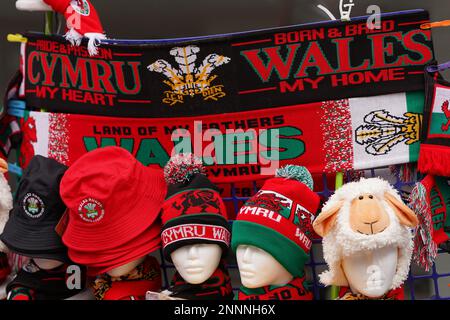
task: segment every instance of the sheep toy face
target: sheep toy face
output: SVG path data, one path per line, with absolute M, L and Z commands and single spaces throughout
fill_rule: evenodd
M 394 289 L 402 285 L 408 274 L 413 245 L 411 229 L 419 223 L 415 213 L 404 204 L 397 192 L 388 182 L 378 178 L 364 179 L 346 184 L 335 192 L 324 206 L 322 210 L 312 225 L 316 233 L 323 237 L 323 245 L 324 257 L 330 269 L 320 275 L 320 281 L 326 285 L 349 286 L 353 291 L 371 297 L 379 297 L 390 289 Z
M 350 225 L 353 231 L 368 235 L 380 233 L 388 227 L 390 223 L 389 215 L 384 208 L 380 200 L 371 194 L 363 194 L 351 202 L 350 213 Z

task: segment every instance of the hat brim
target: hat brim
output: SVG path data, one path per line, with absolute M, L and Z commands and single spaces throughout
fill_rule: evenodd
M 64 244 L 68 247 L 77 251 L 90 252 L 100 252 L 119 247 L 131 241 L 142 233 L 152 225 L 159 216 L 166 193 L 167 187 L 163 178 L 159 179 L 155 179 L 155 175 L 163 175 L 162 171 L 140 165 L 135 170 L 140 170 L 139 177 L 133 182 L 141 185 L 142 194 L 135 194 L 134 200 L 124 214 L 116 215 L 117 219 L 115 219 L 113 224 L 109 223 L 99 224 L 102 222 L 89 223 L 69 222 L 62 238 Z M 71 210 L 69 213 L 70 219 L 78 219 L 78 213 Z
M 159 248 L 161 243 L 160 232 L 160 227 L 156 225 L 151 227 L 139 236 L 120 248 L 113 251 L 99 252 L 94 253 L 92 252 L 86 252 L 69 249 L 69 257 L 75 262 L 88 266 L 90 269 L 93 268 L 97 269 L 99 273 L 102 273 L 118 266 L 123 265 L 139 258 Z
M 42 224 L 38 226 L 25 223 L 22 219 L 18 218 L 16 214 L 12 212 L 0 238 L 7 247 L 15 248 L 17 252 L 26 251 L 30 252 L 47 251 L 61 251 L 65 250 L 65 247 L 60 236 L 56 233 L 54 224 Z
M 26 251 L 17 249 L 13 247 L 8 247 L 11 251 L 26 257 L 33 258 L 39 258 L 43 259 L 56 260 L 65 263 L 71 264 L 72 262 L 68 256 L 67 252 L 67 248 L 62 251 Z

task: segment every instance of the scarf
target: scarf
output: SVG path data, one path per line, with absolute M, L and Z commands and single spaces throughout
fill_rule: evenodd
M 75 295 L 80 292 L 83 288 L 77 289 L 69 289 L 66 282 L 70 273 L 67 273 L 67 269 L 71 264 L 65 264 L 50 270 L 40 269 L 32 259 L 17 273 L 15 278 L 7 286 L 7 300 L 60 300 L 68 298 Z M 82 278 L 80 282 L 83 287 L 85 279 L 85 273 L 82 268 Z
M 130 118 L 45 112 L 26 112 L 21 122 L 22 133 L 25 138 L 20 152 L 26 164 L 36 153 L 51 158 L 69 166 L 87 152 L 108 145 L 115 145 L 127 149 L 143 164 L 164 167 L 174 147 L 174 138 L 177 142 L 176 152 L 191 152 L 191 139 L 201 120 L 204 137 L 214 132 L 214 143 L 202 143 L 205 157 L 210 152 L 222 152 L 229 135 L 227 129 L 254 129 L 259 134 L 236 136 L 236 143 L 248 143 L 261 146 L 255 149 L 254 157 L 215 157 L 206 170 L 212 182 L 217 184 L 259 180 L 263 171 L 275 170 L 263 159 L 267 151 L 263 148 L 273 137 L 284 136 L 278 140 L 279 152 L 279 167 L 290 164 L 305 166 L 313 174 L 371 168 L 417 161 L 419 153 L 419 141 L 424 99 L 422 90 L 386 95 L 317 102 L 299 105 L 265 108 L 262 117 L 261 110 L 224 114 L 219 117 L 212 115 L 170 118 L 170 129 L 167 125 L 167 118 Z M 175 128 L 189 128 L 184 134 L 174 132 Z
M 0 252 L 0 283 L 3 283 L 4 281 L 8 276 L 11 272 L 11 268 L 9 264 L 8 258 L 6 253 L 2 252 Z
M 340 290 L 339 294 L 339 298 L 336 300 L 404 300 L 404 291 L 403 287 L 398 288 L 390 291 L 386 293 L 386 294 L 379 298 L 370 298 L 361 294 L 356 294 L 352 293 L 349 287 L 341 287 Z
M 27 108 L 43 108 L 56 113 L 76 112 L 82 114 L 112 115 L 124 117 L 176 117 L 218 114 L 308 103 L 315 101 L 341 99 L 349 97 L 369 96 L 423 89 L 423 68 L 434 56 L 430 30 L 420 30 L 420 24 L 429 20 L 428 12 L 421 10 L 383 14 L 381 28 L 377 33 L 360 31 L 361 21 L 329 21 L 310 24 L 185 39 L 167 39 L 135 41 L 114 39 L 102 41 L 95 59 L 90 59 L 84 44 L 79 47 L 72 47 L 61 37 L 27 33 L 22 66 L 25 82 Z M 102 29 L 100 23 L 93 23 L 96 19 L 94 10 L 87 0 L 77 1 L 92 10 L 81 16 L 81 29 L 96 26 L 91 32 L 99 33 Z M 44 0 L 61 13 L 65 13 L 61 0 Z M 386 59 L 387 51 L 398 52 L 398 56 Z M 258 115 L 263 116 L 265 111 L 260 110 Z M 389 42 L 390 48 L 386 49 L 385 42 Z M 77 29 L 78 33 L 88 32 Z M 397 34 L 393 42 L 392 34 Z
M 145 300 L 145 295 L 148 290 L 156 291 L 161 289 L 161 272 L 159 264 L 155 257 L 147 256 L 143 262 L 128 273 L 128 274 L 117 277 L 113 277 L 107 274 L 103 274 L 97 277 L 93 285 L 94 295 L 97 300 Z
M 424 120 L 422 134 L 423 140 L 420 149 L 418 164 L 418 168 L 420 172 L 439 176 L 450 176 L 450 82 L 445 81 L 441 75 L 437 71 L 433 73 L 425 72 L 426 94 L 426 99 L 424 111 Z
M 233 294 L 230 277 L 223 261 L 221 261 L 218 267 L 208 280 L 200 284 L 191 284 L 185 281 L 178 272 L 176 272 L 170 286 L 167 290 L 170 292 L 169 296 L 188 300 L 233 300 Z
M 237 300 L 313 300 L 313 294 L 307 290 L 304 286 L 305 277 L 301 277 L 295 278 L 287 284 L 282 286 L 268 286 L 261 288 L 251 289 L 241 286 L 237 295 Z
M 445 177 L 440 177 L 427 175 L 424 179 L 416 184 L 409 197 L 409 205 L 416 213 L 419 219 L 419 223 L 414 240 L 414 247 L 413 258 L 415 262 L 423 267 L 428 271 L 432 266 L 437 254 L 438 247 L 448 252 L 450 247 L 450 179 Z

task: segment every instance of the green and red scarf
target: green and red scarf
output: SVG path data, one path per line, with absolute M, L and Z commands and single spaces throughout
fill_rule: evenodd
M 312 292 L 308 291 L 304 285 L 305 279 L 306 278 L 302 277 L 295 278 L 287 284 L 282 286 L 268 286 L 260 288 L 255 289 L 251 289 L 241 286 L 236 296 L 236 300 L 313 300 L 313 296 Z
M 422 181 L 418 182 L 412 191 L 409 200 L 409 205 L 416 213 L 419 219 L 419 223 L 414 240 L 414 248 L 413 259 L 428 271 L 431 267 L 436 256 L 438 247 L 449 252 L 450 242 L 450 178 L 427 175 Z

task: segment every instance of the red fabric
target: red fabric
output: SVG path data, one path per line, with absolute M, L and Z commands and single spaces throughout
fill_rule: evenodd
M 182 215 L 197 214 L 201 213 L 216 214 L 223 216 L 226 219 L 228 219 L 225 205 L 219 193 L 210 189 L 197 189 L 195 190 L 191 190 L 178 193 L 166 200 L 164 203 L 161 217 L 163 226 L 168 221 Z
M 339 295 L 338 296 L 339 298 L 343 298 L 346 294 L 351 294 L 359 297 L 359 300 L 365 299 L 366 300 L 403 300 L 405 299 L 404 294 L 404 287 L 402 287 L 392 290 L 388 291 L 383 297 L 377 298 L 372 299 L 372 298 L 365 297 L 361 295 L 356 295 L 352 294 L 350 288 L 348 287 L 340 287 Z
M 110 289 L 106 292 L 103 300 L 145 300 L 145 296 L 147 291 L 157 291 L 161 289 L 161 285 L 149 280 L 142 280 L 140 281 L 120 281 L 114 282 Z
M 53 10 L 64 15 L 67 25 L 67 30 L 72 28 L 82 35 L 84 35 L 87 33 L 104 33 L 104 31 L 97 12 L 92 4 L 87 0 L 77 0 L 77 6 L 70 5 L 71 0 L 44 0 L 47 4 L 51 6 Z
M 125 149 L 117 147 L 105 147 L 88 153 L 76 161 L 66 172 L 61 181 L 60 191 L 62 199 L 68 208 L 69 216 L 69 222 L 63 236 L 63 241 L 69 249 L 69 256 L 71 249 L 80 252 L 91 252 L 92 260 L 84 262 L 87 265 L 97 262 L 96 254 L 103 254 L 108 255 L 108 251 L 114 252 L 127 252 L 128 248 L 136 249 L 135 244 L 138 237 L 144 233 L 155 221 L 159 215 L 166 192 L 166 186 L 161 169 L 147 168 L 140 163 Z M 145 235 L 149 237 L 159 238 L 158 234 Z M 131 251 L 127 253 L 133 256 L 134 252 Z
M 260 191 L 266 191 L 275 192 L 291 200 L 292 204 L 288 205 L 285 200 L 272 193 L 265 193 L 257 194 L 246 203 L 240 210 L 236 220 L 239 221 L 246 221 L 259 224 L 269 228 L 283 235 L 291 240 L 301 247 L 305 252 L 309 252 L 312 244 L 312 236 L 313 232 L 312 223 L 312 216 L 314 216 L 320 204 L 320 197 L 304 184 L 296 180 L 281 178 L 274 178 L 267 180 Z M 289 217 L 285 217 L 279 213 L 283 210 L 281 206 L 290 206 L 290 212 Z M 310 212 L 304 212 L 300 207 L 303 207 Z M 299 224 L 294 223 L 298 218 Z M 303 220 L 301 216 L 305 217 Z
M 263 187 L 263 190 L 269 190 L 274 191 L 281 194 L 299 204 L 300 204 L 309 211 L 313 213 L 317 210 L 320 201 L 320 197 L 310 189 L 303 183 L 292 179 L 286 180 L 286 178 L 280 178 L 273 178 L 266 181 Z
M 65 11 L 70 4 L 71 0 L 43 0 L 45 3 L 52 7 L 53 10 L 61 14 L 64 14 Z
M 430 211 L 431 219 L 434 224 L 438 222 L 434 216 L 435 215 L 443 215 L 441 219 L 444 223 L 447 218 L 446 214 L 447 214 L 446 210 L 445 199 L 436 184 L 434 176 L 428 174 L 421 182 L 426 189 L 426 200 L 429 205 L 434 204 L 438 203 L 442 203 L 442 206 L 439 212 L 433 212 L 430 207 Z M 450 239 L 449 238 L 443 227 L 439 228 L 432 227 L 431 229 L 433 241 L 438 245 Z M 431 196 L 431 192 L 433 188 L 435 193 L 439 196 L 432 201 Z
M 438 176 L 450 176 L 450 148 L 446 146 L 442 146 L 430 144 L 421 144 L 419 155 L 418 168 L 419 172 L 427 173 Z
M 161 168 L 166 164 L 174 146 L 170 133 L 166 132 L 167 123 L 174 127 L 184 127 L 195 128 L 194 121 L 202 121 L 204 128 L 211 128 L 219 120 L 217 115 L 205 115 L 193 117 L 159 118 L 127 118 L 72 114 L 50 113 L 51 124 L 56 124 L 49 127 L 49 136 L 60 136 L 64 134 L 67 144 L 60 143 L 48 146 L 48 156 L 56 153 L 65 155 L 65 164 L 69 166 L 89 150 L 112 143 L 128 148 L 137 159 L 148 166 Z M 262 130 L 250 143 L 258 143 L 258 149 L 253 151 L 259 158 L 258 162 L 250 165 L 237 163 L 237 159 L 233 158 L 236 162 L 231 164 L 219 159 L 212 165 L 206 166 L 208 177 L 214 184 L 244 182 L 250 183 L 262 178 L 274 175 L 276 168 L 289 164 L 306 166 L 311 173 L 322 173 L 327 165 L 327 160 L 321 126 L 323 116 L 320 102 L 302 105 L 264 109 L 263 116 L 269 118 L 284 117 L 283 126 L 279 127 L 273 124 L 257 128 L 270 130 L 273 134 L 275 129 L 280 130 L 280 148 L 287 151 L 280 152 L 280 164 L 269 171 L 269 164 L 260 162 L 267 149 L 264 145 L 268 133 Z M 261 110 L 220 114 L 220 121 L 234 123 L 238 121 L 248 121 L 261 117 Z M 211 149 L 212 144 L 204 141 L 202 145 L 202 152 L 206 156 L 210 150 L 214 155 L 216 151 Z M 130 135 L 111 131 L 114 128 L 125 128 L 129 128 Z M 267 175 L 261 175 L 256 166 L 267 171 Z M 38 137 L 37 145 L 43 145 L 44 140 Z M 93 95 L 87 91 L 85 97 Z M 224 148 L 217 144 L 213 148 Z M 39 117 L 36 113 L 29 117 Z M 148 132 L 144 128 L 150 128 Z

